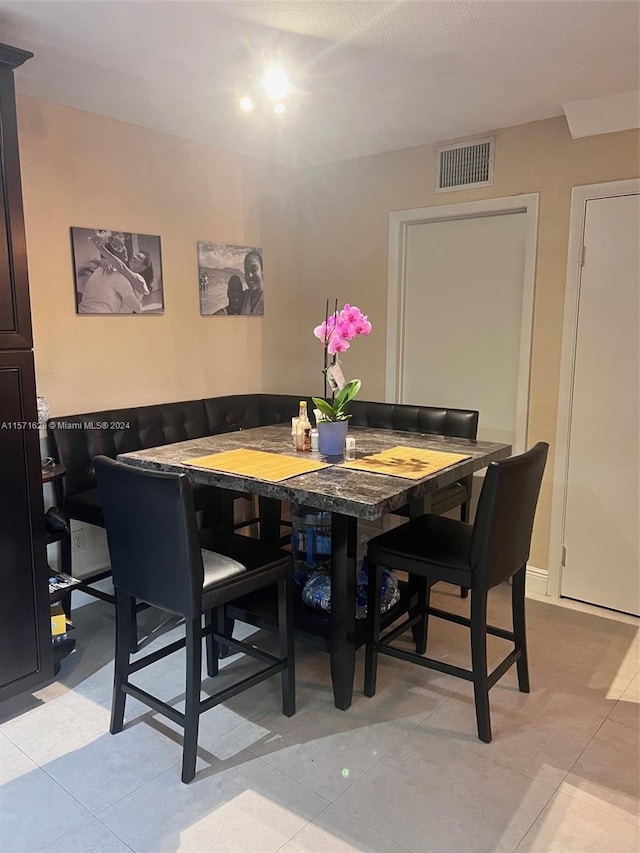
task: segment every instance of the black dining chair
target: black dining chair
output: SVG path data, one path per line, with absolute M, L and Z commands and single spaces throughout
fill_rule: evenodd
M 289 717 L 295 713 L 294 645 L 291 554 L 277 548 L 237 534 L 221 534 L 208 543 L 212 550 L 201 550 L 191 484 L 187 476 L 140 470 L 100 456 L 93 460 L 106 524 L 116 604 L 116 637 L 115 668 L 110 731 L 114 735 L 123 729 L 126 695 L 130 695 L 184 728 L 182 782 L 190 782 L 195 774 L 199 715 L 271 676 L 282 673 L 282 712 Z M 277 583 L 280 658 L 234 639 L 224 632 L 226 605 L 230 600 Z M 136 600 L 184 618 L 187 636 L 132 662 L 129 655 L 135 635 L 134 605 Z M 133 684 L 129 676 L 186 646 L 186 681 L 184 714 Z M 206 638 L 208 676 L 218 673 L 218 644 L 223 644 L 268 664 L 259 671 L 201 700 L 202 638 Z
M 492 739 L 489 706 L 489 690 L 512 665 L 516 664 L 520 692 L 529 692 L 525 621 L 525 578 L 535 512 L 549 445 L 541 441 L 527 452 L 489 465 L 481 492 L 474 525 L 428 513 L 370 540 L 368 548 L 369 583 L 364 693 L 369 697 L 375 694 L 378 654 L 385 654 L 473 682 L 478 736 L 485 743 Z M 383 568 L 405 571 L 419 582 L 418 603 L 401 624 L 380 637 L 381 574 Z M 429 615 L 470 627 L 472 670 L 425 657 Z M 471 591 L 471 619 L 429 606 L 431 585 L 443 580 Z M 513 577 L 511 590 L 513 631 L 487 625 L 487 591 Z M 487 673 L 487 633 L 513 642 L 514 648 L 491 673 Z M 393 640 L 415 625 L 422 640 L 416 653 L 392 646 Z
M 408 505 L 394 510 L 394 514 L 406 517 L 410 517 L 424 513 L 426 509 L 431 514 L 441 515 L 459 507 L 460 511 L 460 521 L 469 522 L 473 483 L 473 474 L 438 489 L 421 501 L 422 506 L 416 513 L 414 505 Z M 436 435 L 464 438 L 475 441 L 477 437 L 479 414 L 478 410 L 450 409 L 440 410 L 440 421 Z M 469 591 L 461 586 L 460 591 L 461 598 L 466 598 Z M 438 409 L 431 409 L 434 418 Z

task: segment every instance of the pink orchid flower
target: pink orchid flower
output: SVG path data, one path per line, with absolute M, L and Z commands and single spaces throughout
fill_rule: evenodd
M 357 322 L 354 325 L 355 330 L 355 334 L 360 335 L 364 335 L 366 336 L 370 334 L 372 330 L 372 325 L 367 316 L 362 314 Z
M 343 309 L 340 313 L 340 318 L 347 321 L 352 324 L 356 323 L 362 316 L 362 312 L 360 310 L 357 306 L 352 306 L 348 303 L 346 303 Z
M 315 337 L 319 339 L 330 355 L 334 355 L 346 351 L 349 347 L 349 342 L 358 335 L 369 335 L 372 330 L 372 325 L 367 316 L 362 314 L 359 308 L 346 303 L 340 312 L 328 317 L 326 321 L 314 328 L 313 333 Z
M 314 328 L 313 332 L 314 336 L 320 340 L 326 346 L 327 338 L 327 324 L 324 322 Z
M 331 355 L 344 352 L 350 347 L 349 341 L 336 334 L 332 335 L 327 346 L 327 352 Z
M 350 320 L 339 315 L 336 327 L 336 333 L 346 340 L 350 340 L 357 335 L 356 324 Z

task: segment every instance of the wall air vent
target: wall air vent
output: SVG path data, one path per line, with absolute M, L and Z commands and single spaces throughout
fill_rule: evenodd
M 493 185 L 493 173 L 495 138 L 491 137 L 463 144 L 457 144 L 440 147 L 437 151 L 438 165 L 436 189 L 436 193 L 448 192 L 462 189 L 489 186 Z

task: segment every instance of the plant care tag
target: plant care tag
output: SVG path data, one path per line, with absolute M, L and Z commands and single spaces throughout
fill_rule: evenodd
M 346 381 L 339 363 L 336 360 L 336 363 L 330 366 L 327 370 L 327 378 L 331 389 L 334 393 L 342 389 L 346 385 Z

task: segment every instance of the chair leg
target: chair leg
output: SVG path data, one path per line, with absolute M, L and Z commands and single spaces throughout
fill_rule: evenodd
M 60 541 L 60 567 L 63 573 L 72 575 L 71 540 L 71 534 L 66 534 Z M 70 590 L 62 599 L 61 604 L 66 617 L 71 619 L 71 598 L 72 594 Z
M 293 612 L 293 583 L 291 578 L 283 578 L 278 581 L 278 622 L 280 653 L 280 657 L 287 659 L 287 667 L 283 671 L 281 676 L 282 694 L 282 705 L 283 713 L 290 718 L 295 712 L 295 642 Z
M 428 579 L 421 577 L 417 579 L 418 601 L 417 607 L 419 612 L 422 616 L 421 620 L 413 626 L 412 631 L 414 641 L 416 645 L 416 653 L 424 656 L 427 646 L 428 620 L 428 608 L 430 604 L 430 599 L 431 585 Z
M 133 628 L 131 620 L 133 599 L 127 594 L 116 588 L 115 593 L 116 626 L 115 643 L 114 677 L 110 726 L 110 731 L 113 735 L 122 731 L 124 718 L 126 695 L 121 686 L 128 681 L 129 667 L 129 660 Z
M 469 506 L 468 502 L 464 502 L 460 508 L 460 520 L 463 522 L 468 523 L 469 519 Z M 467 598 L 468 594 L 468 589 L 464 587 L 460 587 L 460 594 L 461 598 Z
M 525 602 L 526 568 L 526 564 L 514 575 L 511 589 L 512 601 L 512 612 L 515 648 L 521 650 L 521 656 L 516 663 L 519 688 L 520 692 L 530 693 L 526 635 Z
M 492 740 L 489 706 L 489 696 L 487 672 L 487 632 L 486 627 L 487 595 L 486 591 L 472 591 L 471 598 L 471 650 L 475 705 L 478 734 L 480 740 L 488 743 Z
M 131 597 L 130 599 L 131 619 L 130 649 L 131 654 L 138 652 L 138 641 L 137 620 L 136 599 Z
M 231 618 L 226 615 L 226 608 L 218 608 L 218 613 L 216 619 L 218 633 L 223 634 L 227 636 L 232 637 L 235 624 L 235 619 Z M 229 656 L 231 653 L 230 647 L 226 644 L 222 642 L 218 642 L 218 659 L 223 659 Z
M 368 594 L 365 660 L 364 694 L 369 697 L 375 695 L 376 685 L 378 654 L 377 647 L 380 631 L 380 612 L 381 594 L 382 568 L 369 560 L 368 567 Z
M 71 618 L 71 597 L 72 593 L 69 591 L 63 595 L 61 601 L 61 605 L 66 618 L 70 620 Z
M 224 618 L 218 618 L 218 632 L 226 635 L 232 638 L 235 623 L 235 619 L 232 618 L 225 615 Z M 218 659 L 224 659 L 230 655 L 230 647 L 223 643 L 218 643 Z
M 460 520 L 463 522 L 468 523 L 469 519 L 469 505 L 466 501 L 460 507 Z
M 460 521 L 469 521 L 469 505 L 466 501 L 462 504 L 460 504 Z M 460 598 L 466 598 L 469 594 L 469 590 L 464 586 L 460 586 Z
M 182 781 L 188 784 L 195 776 L 200 709 L 202 646 L 201 617 L 194 619 L 186 619 L 186 672 L 184 736 L 182 767 Z
M 214 677 L 218 674 L 219 644 L 211 632 L 206 637 L 206 651 L 207 673 L 209 677 Z M 205 612 L 205 628 L 213 627 L 217 631 L 217 618 L 214 626 L 214 610 L 210 610 Z

